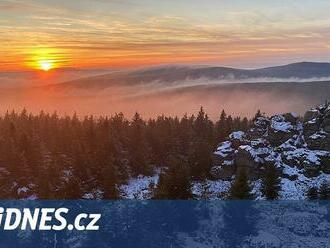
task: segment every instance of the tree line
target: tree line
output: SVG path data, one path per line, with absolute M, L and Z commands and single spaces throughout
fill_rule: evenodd
M 129 179 L 140 175 L 149 176 L 153 175 L 156 169 L 162 169 L 158 183 L 152 189 L 153 199 L 190 199 L 194 198 L 191 187 L 193 181 L 204 181 L 211 178 L 210 171 L 212 164 L 212 154 L 218 144 L 226 139 L 231 132 L 239 130 L 247 131 L 255 118 L 250 119 L 229 116 L 222 110 L 217 121 L 212 121 L 205 112 L 203 108 L 195 115 L 185 115 L 181 118 L 162 116 L 152 119 L 145 120 L 137 113 L 130 119 L 125 118 L 122 113 L 97 118 L 90 116 L 80 118 L 75 114 L 71 116 L 60 116 L 56 113 L 51 114 L 43 112 L 32 114 L 24 110 L 18 113 L 13 111 L 5 113 L 0 119 L 0 182 L 2 186 L 0 190 L 0 199 L 17 199 L 31 197 L 42 199 L 81 199 L 86 193 L 98 192 L 99 198 L 108 199 L 120 199 L 119 185 L 126 183 Z M 227 197 L 231 199 L 253 199 L 254 196 L 245 171 L 241 168 L 237 173 Z M 280 190 L 280 180 L 276 169 L 270 165 L 265 170 L 261 191 L 267 199 L 278 199 Z M 324 197 L 325 186 L 318 192 L 308 192 L 309 198 L 316 198 L 318 194 Z M 208 198 L 208 187 L 204 183 L 203 198 Z M 261 115 L 259 110 L 256 117 Z
M 56 112 L 52 114 L 41 112 L 37 114 L 28 113 L 27 110 L 7 112 L 0 118 L 0 179 L 2 186 L 0 190 L 0 198 L 22 198 L 29 194 L 42 199 L 79 199 L 87 192 L 99 190 L 105 199 L 113 199 L 119 196 L 118 185 L 125 183 L 129 178 L 140 175 L 151 176 L 156 168 L 166 167 L 169 175 L 172 170 L 178 170 L 174 174 L 184 175 L 191 180 L 203 180 L 210 177 L 209 173 L 212 162 L 212 153 L 218 143 L 222 141 L 234 130 L 246 131 L 252 122 L 246 118 L 234 118 L 222 111 L 217 121 L 212 121 L 205 112 L 203 108 L 195 115 L 185 115 L 181 118 L 177 117 L 160 116 L 156 118 L 145 120 L 136 112 L 132 119 L 127 119 L 122 113 L 101 117 L 87 116 L 80 118 L 75 114 L 71 116 L 59 116 Z

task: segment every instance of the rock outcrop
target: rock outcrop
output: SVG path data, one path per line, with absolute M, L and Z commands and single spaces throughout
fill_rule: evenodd
M 313 179 L 321 174 L 330 174 L 330 104 L 324 104 L 306 112 L 303 118 L 299 118 L 295 113 L 288 113 L 280 115 L 276 115 L 269 118 L 265 117 L 258 117 L 249 131 L 245 133 L 240 131 L 234 132 L 228 136 L 228 140 L 220 144 L 214 154 L 214 166 L 211 172 L 214 178 L 224 180 L 231 180 L 239 167 L 245 167 L 248 173 L 250 180 L 257 180 L 261 178 L 266 164 L 273 164 L 279 170 L 281 177 L 292 181 L 302 176 Z

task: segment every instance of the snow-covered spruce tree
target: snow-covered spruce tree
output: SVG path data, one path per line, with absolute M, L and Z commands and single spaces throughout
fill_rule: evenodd
M 262 186 L 261 191 L 263 195 L 268 200 L 274 200 L 278 198 L 279 196 L 279 192 L 281 188 L 280 185 L 280 179 L 279 177 L 275 166 L 271 164 L 270 164 L 265 167 L 265 171 L 264 175 L 262 179 Z
M 216 122 L 215 127 L 216 136 L 217 142 L 221 142 L 225 140 L 225 139 L 229 133 L 227 132 L 228 130 L 226 124 L 227 115 L 226 114 L 224 110 L 223 109 L 220 115 L 219 120 Z
M 147 159 L 148 149 L 145 135 L 146 129 L 146 123 L 142 119 L 138 113 L 135 114 L 131 123 L 129 131 L 129 152 L 130 156 L 129 160 L 133 176 L 138 176 L 139 174 L 146 175 L 152 175 L 152 169 L 148 163 L 148 157 Z
M 189 164 L 191 169 L 191 173 L 192 177 L 196 180 L 203 180 L 207 178 L 208 178 L 210 170 L 211 170 L 212 162 L 211 153 L 212 155 L 212 146 L 206 141 L 200 140 L 202 141 L 195 141 L 193 147 L 192 151 L 189 157 Z
M 213 128 L 213 123 L 209 119 L 208 115 L 204 111 L 202 106 L 193 125 L 195 135 L 194 133 L 193 144 L 189 156 L 189 164 L 191 171 L 191 176 L 196 180 L 202 180 L 207 178 L 212 165 L 212 157 L 211 157 L 214 144 L 213 145 L 214 135 Z
M 192 199 L 193 195 L 191 189 L 191 177 L 188 168 L 187 164 L 182 158 L 175 157 L 170 160 L 170 164 L 169 168 L 160 175 L 159 181 L 156 187 L 154 195 L 154 199 L 169 199 L 173 200 L 184 199 Z
M 156 199 L 167 199 L 168 197 L 168 188 L 167 181 L 168 181 L 167 177 L 166 172 L 163 171 L 159 176 L 158 182 L 154 190 L 154 194 L 153 198 Z
M 235 180 L 232 184 L 229 193 L 229 197 L 227 198 L 234 200 L 249 200 L 254 199 L 254 195 L 251 192 L 252 190 L 250 185 L 249 184 L 246 169 L 244 168 L 239 168 L 236 174 L 236 176 Z
M 106 199 L 118 199 L 119 197 L 119 192 L 117 187 L 118 181 L 118 173 L 117 168 L 114 163 L 114 159 L 112 157 L 107 163 L 104 167 L 102 173 L 102 184 L 104 195 L 103 193 L 103 198 Z

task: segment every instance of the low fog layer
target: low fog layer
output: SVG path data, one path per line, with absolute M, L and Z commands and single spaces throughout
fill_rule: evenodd
M 330 87 L 330 82 L 317 82 L 301 83 L 291 82 L 261 83 L 247 84 L 243 83 L 221 84 L 208 82 L 208 84 L 188 86 L 159 88 L 154 85 L 126 86 L 113 86 L 103 90 L 84 89 L 58 90 L 42 88 L 36 88 L 2 91 L 0 99 L 1 112 L 13 109 L 20 109 L 24 107 L 30 111 L 36 112 L 43 110 L 50 112 L 57 111 L 61 114 L 71 114 L 76 111 L 79 115 L 110 115 L 116 112 L 122 112 L 129 117 L 137 110 L 145 117 L 152 117 L 163 114 L 168 115 L 177 115 L 181 116 L 185 113 L 191 114 L 197 112 L 202 105 L 212 118 L 217 118 L 221 110 L 225 109 L 230 114 L 241 116 L 251 116 L 259 109 L 270 115 L 275 113 L 292 112 L 302 113 L 305 109 L 323 102 L 329 97 Z
M 291 65 L 254 70 L 244 70 L 221 67 L 166 67 L 127 71 L 119 71 L 99 76 L 95 76 L 58 84 L 45 80 L 44 85 L 24 86 L 0 90 L 0 111 L 26 109 L 33 112 L 45 111 L 50 112 L 56 111 L 61 114 L 71 114 L 76 112 L 80 115 L 109 115 L 122 111 L 127 117 L 131 116 L 137 111 L 146 118 L 164 114 L 181 116 L 186 113 L 190 114 L 196 113 L 202 105 L 212 118 L 217 118 L 222 109 L 235 116 L 251 116 L 259 109 L 269 115 L 284 112 L 296 112 L 300 114 L 306 109 L 330 99 L 330 65 L 325 63 L 299 63 Z

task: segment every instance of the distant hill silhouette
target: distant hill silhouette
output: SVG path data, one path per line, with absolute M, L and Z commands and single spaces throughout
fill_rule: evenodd
M 301 79 L 328 77 L 330 76 L 330 63 L 325 63 L 305 62 L 301 62 L 299 63 L 295 63 L 282 66 L 279 66 L 271 67 L 255 70 L 256 72 L 265 77 L 288 78 L 293 77 Z
M 120 85 L 133 85 L 146 84 L 154 82 L 167 85 L 187 80 L 219 80 L 224 79 L 228 80 L 233 79 L 237 80 L 248 79 L 264 79 L 271 82 L 273 78 L 291 81 L 307 80 L 316 81 L 317 78 L 330 78 L 330 63 L 302 62 L 287 65 L 247 70 L 249 69 L 240 69 L 225 67 L 209 67 L 187 66 L 166 66 L 127 71 L 119 71 L 103 75 L 90 77 L 63 83 L 54 87 L 60 86 L 65 88 L 69 87 L 102 89 L 113 86 Z

